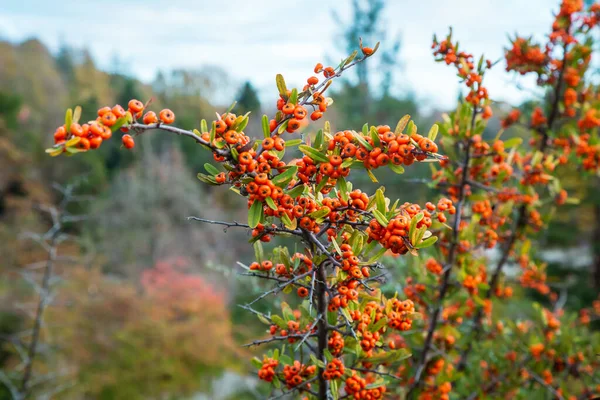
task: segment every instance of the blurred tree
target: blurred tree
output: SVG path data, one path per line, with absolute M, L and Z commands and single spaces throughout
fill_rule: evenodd
M 358 126 L 365 122 L 365 115 L 370 121 L 373 116 L 371 111 L 381 109 L 379 102 L 386 101 L 393 97 L 390 94 L 394 73 L 399 65 L 397 58 L 401 44 L 397 37 L 389 46 L 384 45 L 379 48 L 380 64 L 375 68 L 379 71 L 381 80 L 378 86 L 381 90 L 377 93 L 373 90 L 374 85 L 370 82 L 368 69 L 371 67 L 365 63 L 358 64 L 355 69 L 355 79 L 346 80 L 344 87 L 336 97 L 345 122 L 350 126 Z M 379 41 L 386 44 L 387 29 L 383 18 L 386 1 L 382 0 L 367 1 L 363 0 L 352 0 L 352 12 L 350 21 L 346 22 L 334 11 L 333 17 L 340 27 L 340 34 L 341 40 L 337 41 L 343 54 L 348 54 L 352 52 L 360 38 L 368 45 L 372 46 Z M 379 101 L 374 102 L 374 97 L 379 97 Z
M 257 91 L 256 90 L 250 81 L 246 81 L 241 88 L 238 93 L 237 98 L 237 103 L 234 112 L 237 114 L 244 114 L 248 112 L 256 113 L 260 112 L 261 106 Z
M 74 373 L 67 379 L 77 381 L 63 394 L 63 398 L 130 399 L 154 399 L 179 398 L 209 389 L 210 381 L 226 367 L 234 367 L 242 354 L 232 339 L 232 329 L 224 296 L 202 277 L 185 272 L 185 261 L 179 259 L 169 262 L 160 262 L 144 272 L 136 285 L 105 276 L 97 269 L 74 268 L 70 275 L 70 281 L 62 290 L 54 308 L 48 310 L 53 323 L 50 327 L 67 368 Z

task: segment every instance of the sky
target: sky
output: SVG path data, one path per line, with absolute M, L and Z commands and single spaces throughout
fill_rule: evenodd
M 334 9 L 345 22 L 349 20 L 351 8 L 349 0 L 253 0 L 206 1 L 202 0 L 92 0 L 0 0 L 0 39 L 16 42 L 33 37 L 40 39 L 54 52 L 62 43 L 88 49 L 99 67 L 110 70 L 116 55 L 130 74 L 150 83 L 159 70 L 167 71 L 176 68 L 196 68 L 207 65 L 223 67 L 236 85 L 250 79 L 258 89 L 262 100 L 275 101 L 275 75 L 282 72 L 289 86 L 303 86 L 317 61 L 338 61 L 344 55 L 339 47 L 340 28 L 331 15 Z M 392 95 L 402 96 L 411 91 L 423 107 L 449 108 L 455 104 L 458 91 L 457 77 L 452 69 L 433 61 L 430 48 L 433 33 L 444 36 L 450 25 L 463 50 L 494 60 L 500 58 L 504 47 L 508 45 L 508 34 L 520 33 L 541 38 L 548 32 L 558 0 L 388 0 L 383 23 L 388 37 L 382 45 L 388 44 L 399 35 L 402 42 Z M 527 88 L 533 85 L 504 72 L 504 64 L 499 64 L 485 79 L 492 99 L 514 103 L 525 99 L 531 92 L 516 88 L 515 82 L 521 82 Z

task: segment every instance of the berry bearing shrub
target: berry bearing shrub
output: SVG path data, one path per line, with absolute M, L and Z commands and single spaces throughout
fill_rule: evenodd
M 360 399 L 405 398 L 436 399 L 528 396 L 541 391 L 553 398 L 587 398 L 598 392 L 597 368 L 600 339 L 585 328 L 600 305 L 574 318 L 562 310 L 561 301 L 545 281 L 544 265 L 535 258 L 536 233 L 544 229 L 556 207 L 571 201 L 555 175 L 555 169 L 582 168 L 588 175 L 598 173 L 600 152 L 597 129 L 600 125 L 598 89 L 586 80 L 593 49 L 592 29 L 598 25 L 599 5 L 584 10 L 580 1 L 564 0 L 544 47 L 517 36 L 506 53 L 507 70 L 536 75 L 539 86 L 549 94 L 528 116 L 515 108 L 502 120 L 502 128 L 491 141 L 483 134 L 494 111 L 482 78 L 495 63 L 460 50 L 450 34 L 441 41 L 434 39 L 433 48 L 435 59 L 455 68 L 468 93 L 455 109 L 422 136 L 408 115 L 400 119 L 396 127 L 366 124 L 359 130 L 332 131 L 328 123 L 313 136 L 296 134 L 310 121 L 321 119 L 334 101 L 325 95 L 331 83 L 348 69 L 374 55 L 378 49 L 363 46 L 335 67 L 318 64 L 302 89 L 288 89 L 282 75 L 277 75 L 277 113 L 271 118 L 262 116 L 262 140 L 245 135 L 250 115 L 235 115 L 229 110 L 210 123 L 203 120 L 198 130 L 188 131 L 172 126 L 176 119 L 172 110 L 148 111 L 149 105 L 132 99 L 126 109 L 118 105 L 99 109 L 97 120 L 79 125 L 80 108 L 67 111 L 65 124 L 57 129 L 50 155 L 71 154 L 94 150 L 120 129 L 124 148 L 133 149 L 136 137 L 151 130 L 160 130 L 188 137 L 213 154 L 215 164 L 206 164 L 198 179 L 210 185 L 225 185 L 247 200 L 248 224 L 195 219 L 250 230 L 257 260 L 245 267 L 245 275 L 271 282 L 274 286 L 243 307 L 267 325 L 267 337 L 249 344 L 275 346 L 261 359 L 254 359 L 260 379 L 270 383 L 281 393 L 293 393 L 305 398 L 351 398 Z M 377 169 L 387 168 L 398 174 L 418 162 L 432 163 L 432 184 L 441 195 L 422 205 L 386 198 L 385 187 L 367 194 L 351 184 L 356 169 L 364 170 L 376 182 Z M 512 315 L 495 312 L 497 304 L 508 301 L 517 285 L 536 290 L 549 297 L 548 307 L 536 306 L 526 313 Z M 380 289 L 384 255 L 413 261 L 391 273 L 401 279 L 397 292 Z M 271 294 L 286 297 L 279 310 L 264 314 L 252 306 Z M 261 245 L 276 236 L 291 237 L 298 243 L 294 251 L 279 246 L 267 254 Z M 506 264 L 515 261 L 522 271 L 513 279 L 503 274 Z M 504 140 L 502 134 L 512 126 L 520 126 L 524 135 Z M 485 249 L 499 249 L 500 259 L 490 261 Z M 290 160 L 285 154 L 292 151 L 302 157 Z

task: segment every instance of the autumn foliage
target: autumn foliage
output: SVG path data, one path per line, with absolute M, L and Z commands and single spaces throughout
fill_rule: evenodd
M 575 202 L 562 187 L 556 173 L 561 169 L 581 169 L 583 175 L 599 174 L 600 162 L 599 125 L 600 93 L 589 77 L 596 29 L 600 19 L 600 3 L 585 9 L 581 0 L 563 0 L 544 44 L 517 35 L 505 51 L 506 73 L 535 76 L 538 87 L 548 95 L 530 110 L 508 109 L 498 132 L 490 132 L 487 123 L 494 114 L 492 97 L 485 85 L 485 74 L 499 63 L 465 52 L 450 33 L 441 40 L 434 37 L 432 48 L 435 60 L 455 69 L 466 94 L 456 108 L 423 135 L 407 115 L 394 127 L 366 124 L 360 129 L 332 130 L 328 122 L 313 135 L 305 126 L 324 117 L 333 103 L 326 90 L 346 70 L 376 54 L 377 49 L 362 46 L 337 66 L 317 64 L 304 87 L 288 89 L 283 76 L 277 75 L 276 115 L 262 117 L 262 138 L 245 133 L 250 115 L 234 115 L 229 109 L 212 122 L 202 121 L 198 130 L 188 131 L 171 126 L 176 117 L 168 108 L 157 114 L 135 98 L 127 106 L 101 107 L 96 120 L 79 125 L 80 108 L 67 112 L 65 124 L 57 129 L 50 155 L 71 154 L 94 150 L 120 129 L 124 147 L 133 149 L 136 137 L 156 129 L 188 137 L 212 153 L 216 165 L 208 164 L 198 178 L 209 185 L 226 186 L 242 197 L 248 208 L 248 224 L 195 219 L 250 230 L 257 260 L 244 267 L 244 274 L 275 285 L 244 307 L 266 325 L 265 336 L 249 345 L 274 345 L 263 357 L 254 359 L 259 378 L 283 393 L 292 392 L 309 399 L 345 398 L 364 399 L 395 398 L 441 399 L 458 398 L 527 398 L 533 393 L 547 393 L 549 398 L 588 399 L 600 393 L 598 377 L 600 337 L 586 328 L 600 305 L 574 316 L 564 311 L 558 295 L 546 281 L 545 266 L 536 257 L 536 240 L 562 204 Z M 371 194 L 353 185 L 353 179 L 360 170 L 375 182 L 378 168 L 401 174 L 416 163 L 431 163 L 431 184 L 440 195 L 421 205 L 386 197 L 384 185 Z M 194 280 L 177 281 L 177 272 L 157 268 L 142 278 L 149 295 L 168 305 L 159 317 L 168 319 L 197 312 L 184 293 L 200 284 Z M 531 304 L 527 312 L 503 312 L 516 290 L 532 289 L 546 297 L 545 305 Z M 285 298 L 279 310 L 262 313 L 253 305 L 271 294 Z M 296 248 L 270 247 L 268 253 L 262 244 L 280 236 L 293 238 Z M 528 137 L 508 137 L 515 125 L 526 129 Z M 183 286 L 164 292 L 162 284 L 174 279 Z M 395 291 L 380 285 L 390 276 L 396 278 Z M 512 264 L 519 270 L 515 277 L 505 274 Z M 490 250 L 495 249 L 500 256 L 491 259 Z

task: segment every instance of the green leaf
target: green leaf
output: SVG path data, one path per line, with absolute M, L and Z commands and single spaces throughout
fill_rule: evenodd
M 81 140 L 81 138 L 76 136 L 74 136 L 66 142 L 64 146 L 67 148 L 72 147 L 78 144 Z
M 198 179 L 205 183 L 212 185 L 217 185 L 217 183 L 214 177 L 212 176 L 201 173 L 198 173 L 197 176 Z
M 281 188 L 283 188 L 293 179 L 297 172 L 298 168 L 297 166 L 292 166 L 288 168 L 287 168 L 284 172 L 276 176 L 272 179 L 273 184 Z
M 353 130 L 353 135 L 360 144 L 368 150 L 370 151 L 373 150 L 373 146 L 372 146 L 358 133 L 354 131 Z
M 260 263 L 265 260 L 264 255 L 264 250 L 262 244 L 262 242 L 258 241 L 253 244 L 253 246 L 255 254 L 256 261 Z
M 293 89 L 292 89 L 290 97 L 288 101 L 289 102 L 295 105 L 298 101 L 298 92 L 296 88 L 295 88 Z
M 271 209 L 276 210 L 277 210 L 277 206 L 274 201 L 271 197 L 266 197 L 265 199 L 266 203 Z
M 294 230 L 297 228 L 297 220 L 295 217 L 292 221 L 290 218 L 286 213 L 282 213 L 281 218 L 281 220 L 287 229 Z
M 279 134 L 281 134 L 286 130 L 289 123 L 289 119 L 287 120 L 286 120 L 278 127 L 277 132 Z
M 238 132 L 242 132 L 246 127 L 247 126 L 249 121 L 249 117 L 247 116 L 241 116 L 236 119 L 236 122 L 232 125 L 232 129 L 233 129 Z
M 320 368 L 325 368 L 325 363 L 321 360 L 317 359 L 315 355 L 311 353 L 310 356 L 310 358 L 313 364 L 318 366 Z
M 366 170 L 367 174 L 373 183 L 378 183 L 378 181 L 377 179 L 370 169 L 368 169 Z
M 387 249 L 386 248 L 382 248 L 366 262 L 365 265 L 370 265 L 374 263 L 380 259 L 387 251 Z M 372 243 L 376 241 L 371 242 Z
M 433 124 L 428 134 L 428 138 L 433 141 L 435 141 L 436 138 L 439 130 L 439 126 L 437 124 Z
M 381 188 L 379 188 L 375 193 L 375 202 L 377 209 L 380 213 L 384 214 L 387 212 L 386 207 L 386 202 L 385 197 Z
M 118 119 L 117 120 L 114 125 L 110 127 L 112 132 L 114 133 L 115 132 L 123 126 L 127 121 L 127 117 L 122 117 Z
M 65 117 L 65 128 L 68 134 L 70 127 L 73 122 L 73 112 L 71 108 L 67 109 Z
M 336 184 L 340 194 L 340 196 L 344 201 L 348 201 L 349 197 L 348 194 L 348 188 L 347 183 L 344 177 L 340 176 L 337 181 Z
M 378 135 L 377 130 L 373 125 L 370 130 L 370 136 L 373 141 L 375 147 L 379 147 L 381 146 L 381 142 Z
M 413 246 L 416 247 L 414 248 L 420 249 L 432 246 L 433 244 L 437 242 L 438 238 L 437 236 L 431 236 L 428 238 L 423 240 L 419 243 Z
M 354 50 L 344 61 L 342 65 L 345 66 L 351 63 L 356 57 L 358 53 L 358 50 Z
M 399 121 L 395 129 L 394 133 L 397 135 L 401 134 L 406 127 L 410 119 L 410 115 L 404 115 Z
M 388 166 L 390 169 L 391 170 L 397 174 L 403 174 L 405 171 L 404 167 L 402 165 L 398 165 L 391 163 L 389 163 Z
M 300 151 L 315 161 L 327 163 L 329 161 L 328 157 L 324 154 L 316 150 L 309 146 L 305 145 L 300 145 L 299 148 Z
M 302 139 L 294 139 L 290 140 L 287 140 L 285 143 L 285 147 L 290 147 L 297 146 L 303 143 Z
M 57 148 L 51 148 L 45 149 L 45 152 L 49 154 L 51 157 L 55 157 L 63 153 L 63 147 L 59 147 Z
M 279 328 L 283 329 L 287 329 L 287 324 L 280 316 L 276 315 L 272 315 L 271 318 L 271 319 Z
M 343 168 L 347 168 L 352 166 L 355 160 L 351 157 L 349 157 L 344 160 L 341 165 Z
M 201 122 L 201 131 L 202 133 L 207 132 L 209 131 L 206 119 L 202 119 Z
M 519 137 L 515 137 L 510 139 L 509 139 L 504 142 L 504 148 L 507 149 L 519 146 L 523 141 L 523 139 Z
M 261 368 L 262 366 L 262 362 L 257 357 L 253 357 L 251 361 L 251 362 L 255 368 Z
M 234 160 L 237 161 L 239 157 L 239 153 L 235 147 L 231 147 L 230 150 L 230 152 Z
M 324 134 L 322 129 L 319 129 L 315 137 L 314 144 L 313 142 L 313 147 L 316 149 L 321 149 L 324 139 Z
M 282 302 L 281 305 L 283 316 L 286 321 L 295 320 L 294 314 L 292 309 L 287 302 Z
M 267 325 L 270 325 L 271 323 L 265 316 L 261 314 L 257 314 L 258 319 L 263 323 Z
M 248 217 L 248 222 L 250 227 L 252 228 L 256 228 L 256 226 L 260 223 L 263 218 L 263 205 L 261 201 L 255 200 L 249 210 Z
M 72 119 L 73 123 L 79 123 L 80 117 L 81 117 L 82 109 L 80 106 L 76 106 L 74 111 Z M 67 128 L 68 130 L 68 125 Z
M 213 175 L 216 175 L 220 173 L 220 171 L 215 167 L 209 163 L 205 163 L 204 166 L 207 172 Z
M 267 116 L 268 115 L 263 115 L 261 120 L 262 124 L 263 134 L 265 138 L 269 138 L 271 135 L 271 134 L 269 126 L 269 120 Z
M 331 211 L 329 208 L 323 208 L 309 214 L 309 217 L 316 220 L 317 219 L 322 218 L 328 215 Z
M 214 142 L 216 133 L 216 121 L 213 121 L 212 126 L 210 131 L 210 135 L 209 142 L 211 144 Z
M 411 219 L 409 230 L 409 237 L 414 237 L 416 226 L 419 222 L 423 219 L 424 215 L 423 213 L 420 213 L 416 215 Z
M 276 77 L 276 82 L 277 88 L 281 97 L 285 99 L 287 102 L 288 97 L 286 84 L 284 78 L 281 74 L 277 74 Z
M 294 199 L 297 197 L 303 194 L 303 193 L 305 189 L 306 188 L 304 184 L 297 186 L 290 190 L 285 192 Z
M 389 221 L 380 211 L 376 210 L 373 210 L 372 212 L 377 221 L 384 227 L 387 227 L 388 223 L 389 225 Z

